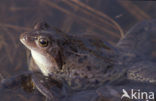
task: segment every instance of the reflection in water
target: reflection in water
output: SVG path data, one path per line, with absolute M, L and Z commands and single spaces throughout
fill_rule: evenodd
M 88 0 L 81 1 L 73 0 L 70 1 L 66 0 L 60 1 L 62 0 L 49 1 L 51 0 L 16 0 L 12 1 L 6 0 L 1 0 L 0 3 L 0 63 L 0 70 L 4 78 L 9 77 L 16 74 L 27 70 L 26 53 L 25 49 L 19 41 L 19 34 L 26 31 L 30 31 L 33 25 L 38 21 L 42 19 L 46 20 L 49 23 L 61 29 L 65 32 L 76 34 L 93 34 L 100 37 L 113 45 L 118 41 L 120 37 L 123 37 L 123 33 L 125 32 L 133 25 L 137 22 L 147 19 L 151 19 L 155 17 L 155 13 L 154 13 L 156 9 L 154 3 L 151 1 L 145 2 L 119 1 L 111 0 L 107 1 L 101 0 L 96 1 Z M 20 89 L 16 90 L 2 91 L 0 95 L 2 101 L 10 101 L 13 99 L 16 101 L 22 101 L 20 100 L 28 101 L 26 100 L 35 101 L 44 100 L 44 98 L 36 92 L 35 94 L 27 93 Z M 154 59 L 152 60 L 156 60 L 155 46 L 153 46 L 154 49 L 152 54 Z M 156 42 L 153 36 L 153 42 Z

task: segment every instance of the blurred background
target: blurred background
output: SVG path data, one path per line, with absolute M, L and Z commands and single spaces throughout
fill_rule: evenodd
M 20 43 L 19 38 L 20 33 L 27 31 L 30 31 L 33 27 L 38 21 L 43 20 L 47 21 L 50 25 L 55 26 L 65 32 L 75 34 L 82 34 L 86 33 L 93 34 L 99 36 L 110 43 L 110 44 L 115 45 L 118 41 L 128 30 L 130 28 L 135 24 L 144 20 L 148 20 L 156 18 L 156 1 L 130 0 L 0 0 L 0 72 L 4 78 L 10 77 L 16 74 L 23 72 L 27 70 L 26 53 L 24 46 Z M 13 101 L 11 100 L 18 101 L 43 101 L 45 97 L 43 97 L 38 94 L 31 93 L 27 93 L 22 90 L 13 90 L 9 91 L 0 91 L 0 101 Z M 153 50 L 152 54 L 153 56 L 153 60 L 156 60 L 156 47 L 153 46 Z M 155 45 L 156 41 L 155 36 L 152 40 Z M 155 27 L 156 29 L 156 24 Z

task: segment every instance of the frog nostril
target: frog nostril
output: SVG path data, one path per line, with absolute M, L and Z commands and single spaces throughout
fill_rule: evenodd
M 26 41 L 28 37 L 27 38 L 27 33 L 22 33 L 20 36 L 20 40 L 22 41 Z
M 25 35 L 24 34 L 23 39 L 27 40 L 27 35 Z

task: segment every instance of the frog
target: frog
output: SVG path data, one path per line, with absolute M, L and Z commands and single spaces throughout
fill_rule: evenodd
M 32 32 L 28 33 L 21 34 L 20 40 L 31 52 L 32 58 L 34 62 L 39 69 L 33 68 L 31 69 L 34 71 L 40 71 L 45 76 L 50 76 L 54 78 L 61 79 L 63 78 L 73 90 L 82 89 L 92 88 L 100 85 L 104 82 L 110 81 L 119 77 L 118 69 L 114 68 L 113 70 L 113 65 L 117 65 L 119 64 L 115 64 L 115 54 L 115 50 L 111 45 L 107 43 L 102 40 L 91 37 L 86 35 L 87 36 L 74 36 L 68 35 L 62 32 L 58 32 L 57 30 L 44 30 L 45 26 L 46 28 L 46 23 L 42 24 L 37 24 Z M 103 75 L 104 73 L 106 77 Z M 107 77 L 108 79 L 105 78 Z
M 103 90 L 108 89 L 104 87 L 112 86 L 108 88 L 113 88 L 113 91 L 120 83 L 120 85 L 124 84 L 124 87 L 127 87 L 128 83 L 125 84 L 125 81 L 131 82 L 132 81 L 138 84 L 143 83 L 151 84 L 151 85 L 156 83 L 155 68 L 155 63 L 151 60 L 151 56 L 152 46 L 150 38 L 150 33 L 154 20 L 150 21 L 144 21 L 135 25 L 128 31 L 124 37 L 120 39 L 118 43 L 114 46 L 103 40 L 95 36 L 88 35 L 74 35 L 66 33 L 54 27 L 49 26 L 46 22 L 41 22 L 35 25 L 33 30 L 30 32 L 21 33 L 20 37 L 20 41 L 31 53 L 29 60 L 29 72 L 22 77 L 19 75 L 15 78 L 19 77 L 16 84 L 22 83 L 20 82 L 23 77 L 27 77 L 32 78 L 32 81 L 36 87 L 47 99 L 57 101 L 75 101 L 74 99 L 78 100 L 87 101 L 91 101 L 89 100 L 95 101 L 98 95 L 97 93 L 101 86 L 104 86 Z M 15 79 L 9 81 L 5 80 L 2 84 L 6 86 L 4 87 L 9 87 Z
M 50 26 L 43 22 L 41 22 L 35 26 L 33 31 L 28 33 L 24 33 L 20 35 L 20 40 L 31 52 L 32 59 L 31 64 L 33 64 L 34 65 L 30 66 L 31 71 L 36 72 L 40 72 L 46 77 L 54 79 L 61 82 L 65 81 L 67 86 L 73 91 L 76 91 L 83 90 L 91 88 L 92 89 L 101 85 L 105 82 L 106 83 L 112 80 L 112 81 L 119 77 L 118 72 L 117 74 L 118 69 L 110 69 L 116 64 L 112 64 L 115 59 L 114 55 L 116 51 L 115 51 L 114 47 L 109 44 L 110 43 L 105 42 L 102 40 L 96 39 L 88 35 L 84 36 L 74 36 L 66 34 L 59 30 L 55 28 L 56 29 L 49 29 L 48 31 L 48 26 Z M 44 93 L 43 89 L 41 89 L 42 93 L 50 98 L 51 95 L 48 95 L 47 90 Z M 102 72 L 105 72 L 106 76 L 110 78 L 107 79 L 103 79 L 107 77 L 105 77 Z M 42 87 L 38 87 L 38 89 L 42 88 L 46 89 L 47 88 Z M 111 71 L 108 73 L 107 75 L 107 71 Z M 102 44 L 100 44 L 96 43 L 98 42 Z M 104 55 L 104 51 L 105 49 L 105 53 Z M 111 76 L 111 74 L 115 74 Z M 97 64 L 93 63 L 96 62 Z M 38 85 L 39 83 L 35 84 Z M 35 83 L 37 82 L 36 80 Z

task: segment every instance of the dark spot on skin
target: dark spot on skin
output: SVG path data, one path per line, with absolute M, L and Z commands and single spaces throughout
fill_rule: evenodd
M 104 73 L 107 73 L 111 68 L 112 70 L 113 65 L 108 65 L 104 71 Z
M 104 82 L 105 84 L 110 82 L 110 80 L 107 80 Z
M 110 77 L 114 74 L 112 73 L 107 73 L 106 75 L 109 77 Z
M 88 79 L 87 78 L 89 77 L 85 75 L 84 78 Z
M 88 56 L 83 56 L 84 57 L 80 57 L 78 60 L 79 63 L 83 63 L 85 59 L 86 61 L 87 57 Z
M 81 58 L 79 58 L 78 61 L 78 63 L 83 63 L 83 59 Z
M 66 56 L 71 56 L 73 54 L 70 52 L 65 53 L 68 55 Z
M 73 74 L 76 76 L 78 76 L 78 73 L 76 72 Z
M 56 27 L 54 27 L 55 31 L 58 32 L 62 32 L 63 34 L 62 30 L 61 30 Z
M 86 59 L 89 57 L 85 56 L 82 58 Z
M 59 71 L 56 71 L 56 73 L 59 73 Z
M 87 80 L 87 83 L 89 83 L 91 82 Z
M 47 85 L 48 83 L 54 86 L 54 85 L 58 87 L 58 88 L 62 88 L 62 83 L 54 79 L 50 78 L 48 82 L 47 81 Z
M 71 46 L 70 45 L 70 49 L 75 52 L 78 52 L 77 49 Z
M 116 69 L 115 71 L 114 69 L 113 74 L 117 73 Z
M 97 80 L 95 80 L 95 84 L 99 84 L 99 81 Z
M 91 66 L 88 66 L 86 67 L 88 71 L 91 71 Z
M 93 52 L 91 49 L 88 50 L 90 53 Z

